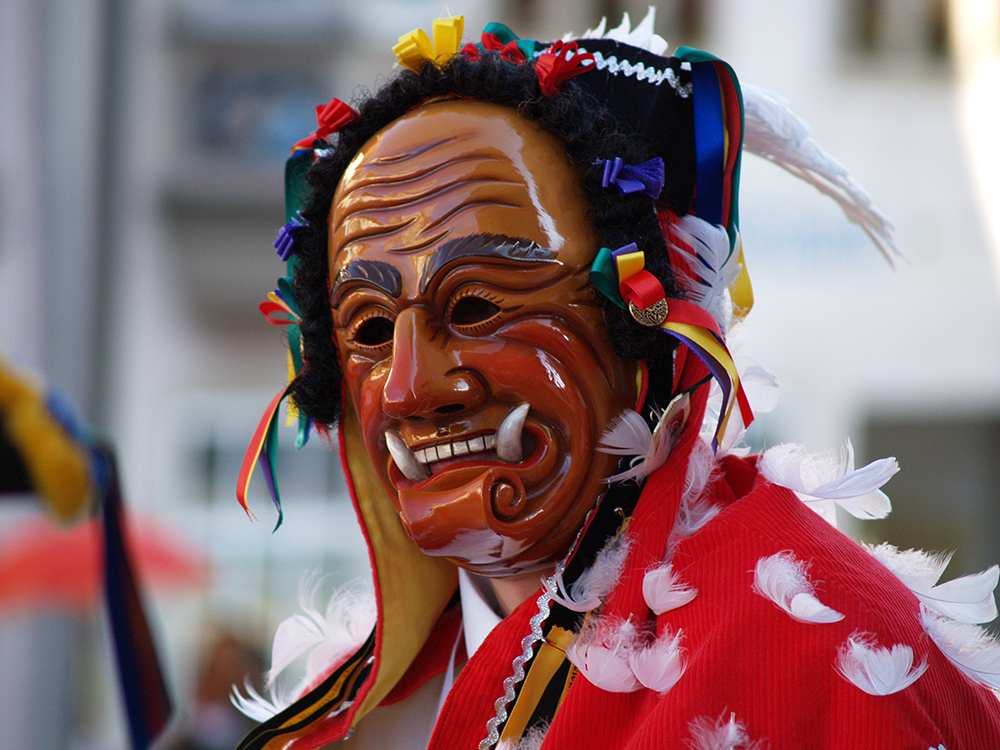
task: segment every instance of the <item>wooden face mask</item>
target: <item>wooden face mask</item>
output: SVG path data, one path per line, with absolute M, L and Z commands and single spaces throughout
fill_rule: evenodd
M 594 451 L 601 434 L 619 412 L 635 404 L 634 370 L 615 355 L 604 327 L 601 306 L 586 274 L 598 246 L 578 177 L 557 139 L 504 106 L 454 100 L 424 105 L 387 127 L 368 142 L 344 173 L 331 209 L 329 254 L 334 328 L 350 404 L 361 424 L 368 455 L 408 534 L 426 554 L 447 557 L 469 570 L 489 576 L 504 576 L 544 569 L 564 555 L 615 466 L 615 458 Z

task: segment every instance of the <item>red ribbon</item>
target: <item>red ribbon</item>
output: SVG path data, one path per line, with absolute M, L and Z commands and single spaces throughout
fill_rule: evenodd
M 536 63 L 536 70 L 543 95 L 547 97 L 554 95 L 562 83 L 571 78 L 594 68 L 595 64 L 594 56 L 589 53 L 580 53 L 576 42 L 565 43 L 559 40 L 550 49 L 539 56 Z
M 337 98 L 333 98 L 328 104 L 316 106 L 316 112 L 318 127 L 313 133 L 296 143 L 292 150 L 310 149 L 314 140 L 323 139 L 341 129 L 347 124 L 359 117 L 358 113 L 349 106 Z
M 481 39 L 481 43 L 486 50 L 497 51 L 502 60 L 515 64 L 525 64 L 526 58 L 523 52 L 517 45 L 517 40 L 513 40 L 505 46 L 497 35 L 489 33 L 483 33 Z

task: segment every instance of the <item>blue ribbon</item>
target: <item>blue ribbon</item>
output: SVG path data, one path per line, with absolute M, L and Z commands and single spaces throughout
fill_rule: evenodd
M 603 160 L 604 169 L 602 183 L 604 189 L 615 185 L 623 195 L 644 191 L 650 198 L 657 199 L 662 191 L 665 179 L 663 159 L 656 157 L 640 164 L 634 165 L 625 164 L 619 156 L 612 160 Z M 594 164 L 601 164 L 600 160 Z
M 280 230 L 273 245 L 282 261 L 287 261 L 296 252 L 294 247 L 296 230 L 301 226 L 294 222 L 287 222 Z
M 697 216 L 714 225 L 724 224 L 722 215 L 723 201 L 723 182 L 725 170 L 725 124 L 723 118 L 722 95 L 716 71 L 711 62 L 692 63 L 692 79 L 694 91 L 693 106 L 697 168 Z

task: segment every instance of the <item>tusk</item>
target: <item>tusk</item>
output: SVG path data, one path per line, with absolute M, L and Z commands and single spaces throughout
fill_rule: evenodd
M 524 403 L 511 410 L 499 426 L 496 433 L 496 443 L 495 448 L 499 459 L 506 463 L 520 463 L 523 458 L 523 453 L 521 436 L 526 417 L 530 409 L 529 403 Z
M 430 470 L 418 461 L 415 455 L 397 431 L 386 431 L 385 435 L 387 447 L 393 459 L 397 466 L 407 479 L 414 482 L 419 482 L 431 477 Z

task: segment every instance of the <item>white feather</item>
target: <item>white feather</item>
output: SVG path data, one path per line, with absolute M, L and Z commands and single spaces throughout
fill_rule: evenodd
M 738 355 L 733 357 L 744 389 L 753 411 L 756 414 L 772 412 L 777 404 L 780 391 L 780 382 L 776 375 L 765 367 L 758 361 L 744 355 Z
M 709 444 L 703 441 L 696 441 L 693 445 L 688 461 L 685 478 L 685 482 L 682 492 L 682 506 L 693 502 L 702 496 L 710 481 L 720 472 L 716 455 Z
M 779 445 L 765 451 L 758 464 L 761 474 L 773 483 L 794 490 L 807 505 L 817 501 L 832 500 L 856 517 L 864 519 L 883 518 L 890 512 L 891 505 L 886 495 L 879 490 L 899 469 L 894 458 L 879 459 L 855 471 L 853 447 L 848 438 L 839 458 L 824 454 L 809 454 L 801 446 L 790 444 Z
M 709 483 L 719 472 L 717 458 L 708 444 L 702 440 L 694 442 L 687 466 L 684 486 L 676 520 L 671 535 L 677 537 L 691 536 L 721 511 L 721 507 L 712 503 L 710 498 L 704 492 Z
M 244 685 L 247 695 L 242 694 L 237 686 L 232 687 L 230 698 L 233 705 L 242 713 L 257 722 L 267 721 L 286 707 L 282 702 L 263 697 L 248 680 Z
M 806 572 L 806 564 L 789 552 L 783 552 L 760 558 L 755 567 L 753 590 L 757 593 L 773 602 L 793 618 L 801 622 L 817 624 L 837 622 L 844 618 L 843 614 L 821 603 L 815 596 L 815 589 Z
M 539 750 L 545 738 L 548 729 L 548 725 L 531 727 L 519 740 L 502 739 L 497 746 L 497 750 Z
M 691 248 L 692 253 L 679 244 L 672 244 L 672 248 L 686 261 L 690 273 L 685 275 L 690 294 L 690 299 L 714 317 L 724 335 L 728 328 L 731 317 L 731 304 L 727 291 L 739 274 L 740 267 L 737 263 L 738 254 L 732 251 L 729 236 L 724 226 L 710 224 L 706 221 L 689 214 L 680 218 L 670 229 L 682 243 Z
M 606 18 L 602 18 L 600 24 L 594 29 L 585 31 L 581 38 L 604 38 L 614 40 L 649 51 L 657 55 L 663 55 L 668 48 L 668 43 L 660 36 L 654 33 L 655 17 L 655 10 L 654 6 L 649 6 L 646 16 L 635 29 L 631 29 L 630 15 L 625 11 L 620 26 L 606 31 Z
M 682 503 L 679 509 L 677 518 L 673 530 L 673 535 L 680 537 L 692 536 L 722 511 L 722 507 L 713 503 L 706 495 L 693 500 Z
M 566 651 L 566 656 L 579 670 L 589 682 L 606 691 L 619 693 L 635 691 L 641 687 L 629 663 L 630 654 L 636 648 L 638 635 L 634 625 L 628 621 L 620 621 L 612 623 L 600 621 L 596 624 L 585 629 L 578 638 Z
M 645 419 L 633 410 L 623 410 L 599 439 L 597 448 L 599 452 L 615 455 L 634 456 L 628 469 L 604 480 L 609 483 L 642 478 L 647 476 L 663 465 L 675 444 L 689 412 L 689 394 L 681 394 L 675 398 L 660 416 L 656 430 L 651 430 Z
M 706 717 L 700 717 L 690 721 L 689 730 L 691 735 L 689 744 L 692 750 L 756 750 L 761 744 L 750 740 L 743 725 L 735 720 L 735 714 L 731 714 L 727 722 L 723 719 L 713 720 Z
M 924 629 L 942 652 L 957 668 L 974 680 L 985 683 L 995 690 L 1000 689 L 1000 643 L 984 629 L 975 625 L 961 623 L 933 612 L 927 606 L 921 606 L 921 618 Z
M 742 87 L 745 118 L 743 148 L 774 163 L 817 188 L 821 192 L 837 201 L 849 219 L 863 229 L 890 264 L 894 266 L 894 257 L 905 257 L 894 242 L 894 226 L 874 205 L 867 193 L 851 178 L 846 169 L 824 152 L 811 138 L 808 126 L 789 110 L 785 101 L 775 94 L 744 83 Z
M 688 585 L 682 581 L 674 570 L 671 564 L 667 563 L 646 572 L 643 579 L 643 594 L 645 602 L 656 615 L 681 607 L 693 600 L 697 595 L 697 589 Z
M 884 696 L 904 690 L 919 678 L 927 668 L 926 661 L 913 667 L 913 652 L 910 647 L 901 644 L 893 645 L 891 649 L 875 646 L 872 635 L 855 633 L 850 636 L 838 652 L 837 670 L 847 680 L 866 693 L 875 696 Z
M 271 666 L 266 675 L 267 699 L 261 696 L 248 685 L 249 697 L 244 697 L 234 688 L 233 702 L 241 711 L 258 720 L 265 714 L 265 719 L 284 709 L 296 700 L 323 674 L 341 662 L 366 639 L 375 623 L 376 607 L 373 593 L 344 589 L 334 592 L 324 612 L 319 612 L 314 603 L 320 581 L 310 577 L 300 589 L 300 605 L 305 613 L 290 616 L 277 627 L 272 648 Z M 300 679 L 294 680 L 290 670 L 304 655 L 305 661 Z
M 637 680 L 646 688 L 663 694 L 669 691 L 677 682 L 686 670 L 683 658 L 683 650 L 680 646 L 682 632 L 678 631 L 674 636 L 666 632 L 648 647 L 633 650 L 629 657 L 629 664 Z
M 618 581 L 628 553 L 630 544 L 627 537 L 621 536 L 609 543 L 597 556 L 591 566 L 580 575 L 567 592 L 564 584 L 562 570 L 550 578 L 549 592 L 553 599 L 568 609 L 578 612 L 586 612 L 599 607 Z
M 899 578 L 925 606 L 944 616 L 966 623 L 984 623 L 993 620 L 998 614 L 994 594 L 1000 578 L 1000 569 L 995 565 L 983 572 L 960 577 L 942 584 L 937 583 L 951 557 L 951 553 L 933 554 L 915 550 L 901 551 L 892 545 L 885 543 L 868 548 L 872 555 Z

